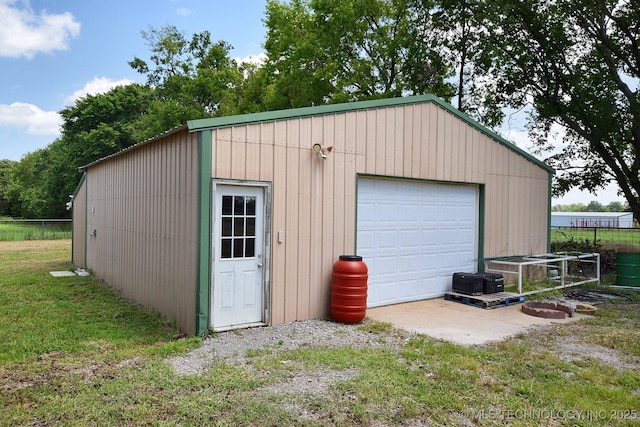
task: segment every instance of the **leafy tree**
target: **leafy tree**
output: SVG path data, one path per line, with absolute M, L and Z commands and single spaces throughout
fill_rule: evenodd
M 611 201 L 606 207 L 606 211 L 611 212 L 624 212 L 624 207 L 622 203 L 618 201 Z
M 557 212 L 626 212 L 630 211 L 629 206 L 619 201 L 611 201 L 608 205 L 604 206 L 600 202 L 592 201 L 587 205 L 580 203 L 565 205 L 555 205 L 552 207 L 552 211 Z
M 595 201 L 592 201 L 587 205 L 586 210 L 588 212 L 603 212 L 605 211 L 605 207 L 599 202 Z
M 147 119 L 152 90 L 142 85 L 133 84 L 114 88 L 106 93 L 86 96 L 60 112 L 63 118 L 62 135 L 47 147 L 48 163 L 40 184 L 42 191 L 49 205 L 47 209 L 50 216 L 63 217 L 70 215 L 66 210 L 66 203 L 75 189 L 79 179 L 78 168 L 101 158 L 112 154 L 145 140 L 154 135 L 155 130 L 141 125 Z
M 418 29 L 421 38 L 426 43 L 432 43 L 451 69 L 455 70 L 456 87 L 455 96 L 458 109 L 476 117 L 481 117 L 487 125 L 498 125 L 502 119 L 502 111 L 486 99 L 488 95 L 484 90 L 484 85 L 482 79 L 474 79 L 475 71 L 474 63 L 479 60 L 483 45 L 483 33 L 479 29 L 475 16 L 482 0 L 441 0 L 434 2 L 430 0 L 418 0 L 416 4 L 422 21 Z
M 151 136 L 146 129 L 140 129 L 137 122 L 145 116 L 148 109 L 149 101 L 153 94 L 152 90 L 144 86 L 136 84 L 118 86 L 103 94 L 89 95 L 79 100 L 72 106 L 67 107 L 60 112 L 63 119 L 62 132 L 62 140 L 58 145 L 67 147 L 73 160 L 80 164 L 85 164 L 128 147 Z
M 226 115 L 243 114 L 267 111 L 268 108 L 266 104 L 267 100 L 272 100 L 276 98 L 273 92 L 274 87 L 271 83 L 271 79 L 266 68 L 257 64 L 243 63 L 241 67 L 244 77 L 242 83 L 235 88 L 234 94 L 234 98 L 228 97 L 221 105 L 220 110 Z
M 150 65 L 136 57 L 129 65 L 147 76 L 147 85 L 134 84 L 117 87 L 106 93 L 87 96 L 61 111 L 63 123 L 61 136 L 45 149 L 29 154 L 10 168 L 9 179 L 0 183 L 0 213 L 7 212 L 14 216 L 31 218 L 47 216 L 61 217 L 68 216 L 66 205 L 78 182 L 78 168 L 82 166 L 160 134 L 191 119 L 237 112 L 237 88 L 244 87 L 244 69 L 229 57 L 230 46 L 224 42 L 212 43 L 208 31 L 193 35 L 189 40 L 173 26 L 142 32 L 151 49 Z M 6 173 L 4 162 L 0 166 L 0 176 Z M 3 208 L 4 197 L 9 205 Z
M 552 210 L 554 211 L 561 212 L 585 212 L 587 208 L 586 204 L 580 203 L 575 203 L 577 204 L 561 205 L 557 205 L 553 206 Z
M 0 216 L 6 216 L 10 214 L 9 210 L 8 189 L 10 174 L 12 169 L 16 163 L 16 162 L 6 159 L 0 161 Z
M 9 207 L 8 212 L 12 217 L 25 218 L 46 218 L 51 216 L 51 200 L 43 184 L 46 181 L 49 170 L 50 162 L 50 150 L 47 148 L 26 154 L 20 161 L 14 164 L 9 173 L 9 177 L 7 187 L 7 196 Z
M 537 142 L 540 153 L 548 155 L 547 162 L 558 170 L 553 192 L 559 196 L 573 187 L 594 191 L 615 180 L 636 218 L 640 218 L 640 100 L 638 96 L 638 82 L 640 78 L 640 8 L 636 0 L 502 0 L 482 2 L 475 11 L 476 26 L 483 34 L 483 51 L 474 64 L 475 79 L 482 79 L 489 94 L 487 101 L 502 107 L 522 108 L 526 106 L 531 108 L 530 132 Z M 562 143 L 549 141 L 554 135 L 555 125 L 560 125 L 564 132 Z
M 426 93 L 431 93 L 450 98 L 452 93 L 451 85 L 444 81 L 449 74 L 441 57 L 418 31 L 419 19 L 413 0 L 293 0 L 289 2 L 268 0 L 266 15 L 267 38 L 264 45 L 269 59 L 265 66 L 272 79 L 273 90 L 266 92 L 265 104 L 269 109 L 306 106 L 327 103 Z
M 174 26 L 167 26 L 157 29 L 153 28 L 147 32 L 143 31 L 142 35 L 151 51 L 150 64 L 137 57 L 128 64 L 134 69 L 147 77 L 147 85 L 153 89 L 154 96 L 149 106 L 149 112 L 141 126 L 155 131 L 155 135 L 182 124 L 188 120 L 210 116 L 220 115 L 233 110 L 230 106 L 235 96 L 235 89 L 243 82 L 243 69 L 229 55 L 231 46 L 224 41 L 212 42 L 209 31 L 193 34 L 190 40 Z

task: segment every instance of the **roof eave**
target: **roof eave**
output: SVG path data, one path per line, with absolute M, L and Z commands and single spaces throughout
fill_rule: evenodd
M 79 167 L 78 170 L 81 173 L 85 173 L 86 169 L 100 163 L 117 156 L 119 156 L 127 152 L 131 151 L 148 144 L 152 143 L 157 140 L 164 137 L 169 136 L 183 130 L 187 129 L 187 125 L 184 124 L 155 137 L 149 139 L 140 143 L 135 144 L 110 155 L 103 157 L 92 162 L 86 165 Z

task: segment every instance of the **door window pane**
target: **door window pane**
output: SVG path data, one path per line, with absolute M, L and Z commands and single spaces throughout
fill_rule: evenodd
M 220 230 L 220 254 L 221 258 L 251 258 L 256 256 L 256 206 L 257 198 L 254 196 L 226 195 L 222 195 Z
M 234 245 L 233 252 L 233 258 L 242 258 L 244 254 L 244 239 L 234 239 L 233 242 L 233 247 Z
M 242 196 L 235 196 L 234 199 L 234 215 L 244 215 L 245 210 L 244 208 L 245 198 Z
M 234 236 L 238 237 L 239 236 L 244 236 L 244 218 L 242 217 L 238 217 L 234 218 Z
M 231 215 L 232 213 L 232 203 L 233 197 L 231 196 L 223 196 L 222 199 L 222 215 Z
M 256 212 L 256 197 L 246 197 L 246 214 L 248 215 L 255 216 Z
M 222 220 L 222 236 L 232 236 L 232 218 L 230 217 L 223 217 Z
M 230 239 L 222 239 L 221 244 L 221 258 L 231 258 L 232 256 L 232 250 L 231 252 L 232 244 L 232 240 Z
M 255 218 L 249 218 L 246 218 L 246 230 L 245 235 L 248 236 L 255 236 Z
M 255 239 L 253 238 L 247 238 L 245 244 L 246 242 L 245 249 L 245 257 L 254 257 L 255 255 Z

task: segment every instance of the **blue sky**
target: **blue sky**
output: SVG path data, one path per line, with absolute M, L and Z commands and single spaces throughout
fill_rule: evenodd
M 104 92 L 117 85 L 134 81 L 144 83 L 144 78 L 129 67 L 128 62 L 137 56 L 146 60 L 149 51 L 140 32 L 172 24 L 188 36 L 206 30 L 210 32 L 214 41 L 223 40 L 234 46 L 231 56 L 243 59 L 262 54 L 265 31 L 263 20 L 266 1 L 260 0 L 0 0 L 0 159 L 18 160 L 26 154 L 45 147 L 59 136 L 60 119 L 58 112 L 81 96 Z M 596 199 L 604 204 L 620 199 L 613 186 L 595 196 L 576 191 L 553 203 L 586 203 Z M 525 149 L 529 146 L 526 134 L 520 127 L 503 128 L 503 135 Z
M 172 24 L 187 35 L 206 30 L 210 32 L 214 41 L 225 40 L 233 46 L 232 56 L 241 58 L 261 54 L 265 31 L 262 21 L 265 7 L 265 0 L 26 0 L 0 0 L 0 159 L 18 160 L 25 154 L 46 146 L 59 135 L 60 118 L 58 112 L 79 97 L 91 93 L 105 92 L 115 85 L 133 81 L 144 82 L 144 78 L 129 67 L 128 62 L 136 56 L 146 59 L 149 51 L 140 32 Z

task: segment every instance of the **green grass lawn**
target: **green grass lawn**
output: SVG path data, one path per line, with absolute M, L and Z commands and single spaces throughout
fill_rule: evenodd
M 640 229 L 620 229 L 590 228 L 586 229 L 569 228 L 551 229 L 551 241 L 560 244 L 564 242 L 575 244 L 582 244 L 589 247 L 592 252 L 594 241 L 596 244 L 596 250 L 601 249 L 613 250 L 619 252 L 640 252 Z M 580 248 L 585 252 L 587 248 Z
M 255 351 L 248 355 L 249 367 L 217 362 L 203 376 L 178 376 L 164 360 L 200 345 L 199 339 L 171 340 L 175 332 L 163 319 L 123 299 L 93 277 L 51 278 L 48 271 L 71 269 L 69 240 L 54 241 L 0 242 L 0 426 L 64 425 L 79 426 L 143 425 L 352 426 L 395 425 L 550 425 L 565 426 L 638 425 L 640 406 L 640 298 L 601 306 L 597 315 L 581 321 L 536 330 L 499 343 L 469 348 L 422 336 L 408 336 L 402 347 L 334 348 L 329 341 L 326 346 L 283 351 L 277 354 Z M 322 394 L 269 394 L 262 387 L 288 381 L 293 375 L 330 371 L 352 370 L 358 374 L 334 383 Z M 626 363 L 624 368 L 612 367 L 589 352 L 595 349 L 613 352 Z M 362 327 L 383 337 L 391 328 L 384 324 L 365 323 Z M 583 352 L 573 359 L 559 351 L 570 343 Z
M 45 222 L 31 221 L 27 222 L 0 217 L 0 241 L 35 240 L 71 239 L 71 222 Z

